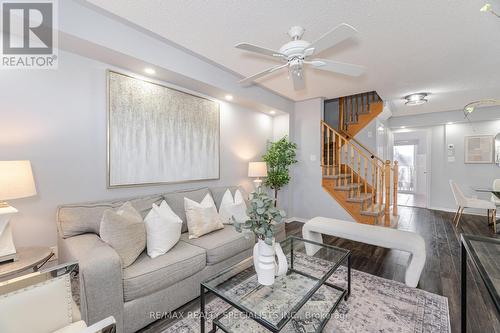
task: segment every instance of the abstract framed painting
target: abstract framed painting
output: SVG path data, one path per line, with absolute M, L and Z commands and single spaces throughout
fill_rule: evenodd
M 107 184 L 109 188 L 129 186 L 139 186 L 219 179 L 220 147 L 220 110 L 217 102 L 159 84 L 143 80 L 124 74 L 107 70 L 108 92 L 107 165 Z
M 490 135 L 479 135 L 475 136 L 465 136 L 465 163 L 480 164 L 490 164 L 494 162 L 494 137 Z

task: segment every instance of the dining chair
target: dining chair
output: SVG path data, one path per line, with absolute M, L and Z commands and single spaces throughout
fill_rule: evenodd
M 500 179 L 494 179 L 492 187 L 493 191 L 498 192 L 500 192 Z M 494 194 L 491 195 L 491 201 L 497 206 L 495 207 L 500 207 L 500 198 L 499 198 Z
M 450 180 L 449 183 L 458 208 L 452 223 L 454 223 L 457 228 L 462 215 L 465 208 L 485 209 L 487 210 L 488 224 L 494 223 L 493 224 L 494 233 L 496 234 L 496 225 L 495 221 L 496 211 L 496 207 L 493 202 L 465 196 L 459 186 L 452 180 Z

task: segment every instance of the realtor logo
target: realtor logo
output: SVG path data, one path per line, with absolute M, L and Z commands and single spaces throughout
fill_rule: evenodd
M 2 29 L 2 48 L 1 69 L 7 69 L 12 68 L 16 69 L 23 68 L 52 69 L 57 68 L 57 32 L 54 25 L 57 21 L 55 0 L 35 0 L 30 2 L 12 1 L 1 1 L 2 14 L 1 17 L 2 21 L 1 25 Z

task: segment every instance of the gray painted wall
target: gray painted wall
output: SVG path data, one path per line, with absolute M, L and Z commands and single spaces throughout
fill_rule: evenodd
M 463 116 L 460 110 L 426 115 L 391 118 L 389 123 L 407 128 L 395 130 L 396 132 L 415 131 L 430 131 L 431 142 L 430 147 L 431 152 L 430 170 L 430 208 L 448 210 L 457 209 L 449 185 L 449 180 L 452 179 L 456 181 L 467 195 L 474 196 L 484 199 L 489 199 L 489 195 L 475 192 L 472 187 L 490 187 L 494 179 L 500 178 L 500 168 L 492 164 L 464 164 L 464 148 L 465 136 L 476 135 L 495 135 L 500 132 L 500 120 L 477 121 L 470 123 L 458 123 L 447 125 L 431 125 L 438 124 L 444 119 L 458 119 L 453 117 Z M 498 113 L 497 109 L 490 109 L 477 110 L 472 116 L 476 119 L 483 119 L 487 117 L 495 118 Z M 453 144 L 455 148 L 455 162 L 449 162 L 447 156 L 447 144 Z M 422 126 L 413 128 L 414 123 Z
M 353 221 L 350 215 L 322 188 L 321 183 L 322 178 L 321 171 L 321 157 L 320 149 L 321 139 L 320 122 L 323 116 L 323 100 L 319 98 L 298 102 L 295 105 L 295 110 L 291 118 L 291 134 L 292 140 L 298 144 L 298 149 L 297 156 L 299 161 L 293 169 L 293 177 L 291 187 L 292 191 L 291 208 L 291 216 L 308 219 L 316 216 L 320 216 L 336 218 Z
M 454 201 L 449 187 L 448 180 L 452 179 L 456 181 L 466 194 L 470 195 L 474 195 L 484 199 L 489 199 L 490 195 L 478 193 L 473 190 L 473 187 L 491 187 L 493 180 L 500 177 L 500 168 L 493 164 L 465 164 L 464 159 L 464 148 L 465 136 L 476 135 L 495 135 L 500 132 L 500 120 L 481 122 L 470 124 L 458 124 L 439 126 L 442 129 L 434 129 L 445 137 L 444 138 L 439 136 L 433 137 L 432 149 L 439 153 L 433 154 L 432 166 L 431 201 L 431 207 L 442 208 L 455 208 Z M 446 150 L 448 144 L 454 144 L 455 150 L 456 162 L 447 162 Z
M 10 203 L 21 211 L 11 220 L 16 246 L 41 245 L 56 245 L 55 211 L 58 204 L 125 197 L 170 191 L 182 188 L 236 184 L 241 184 L 250 190 L 251 185 L 247 175 L 247 161 L 258 159 L 264 153 L 267 140 L 272 139 L 273 131 L 273 120 L 267 115 L 244 108 L 235 104 L 221 103 L 221 180 L 172 185 L 114 189 L 106 189 L 106 89 L 105 70 L 112 66 L 65 52 L 60 52 L 59 70 L 15 70 L 3 71 L 0 77 L 0 160 L 31 159 L 38 192 L 38 196 L 26 199 L 14 200 Z

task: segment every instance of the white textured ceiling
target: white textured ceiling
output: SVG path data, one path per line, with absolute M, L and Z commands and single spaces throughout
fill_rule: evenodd
M 345 22 L 357 27 L 359 34 L 355 39 L 346 41 L 323 53 L 321 57 L 364 65 L 368 71 L 361 77 L 355 78 L 309 69 L 306 73 L 306 90 L 295 92 L 285 72 L 275 73 L 258 81 L 262 85 L 293 100 L 300 100 L 317 97 L 332 98 L 375 89 L 386 101 L 390 101 L 394 115 L 399 115 L 459 109 L 472 100 L 500 97 L 500 19 L 478 10 L 485 2 L 478 0 L 366 0 L 362 1 L 344 0 L 255 0 L 251 1 L 221 0 L 208 1 L 204 0 L 87 0 L 91 3 L 184 47 L 244 76 L 251 75 L 275 64 L 273 60 L 249 54 L 234 48 L 235 43 L 244 41 L 275 49 L 288 41 L 287 31 L 291 25 L 300 25 L 307 29 L 303 39 L 311 41 L 338 24 Z M 406 94 L 420 91 L 431 92 L 430 103 L 415 107 L 405 107 L 400 99 Z M 500 12 L 500 1 L 494 0 L 493 5 Z

